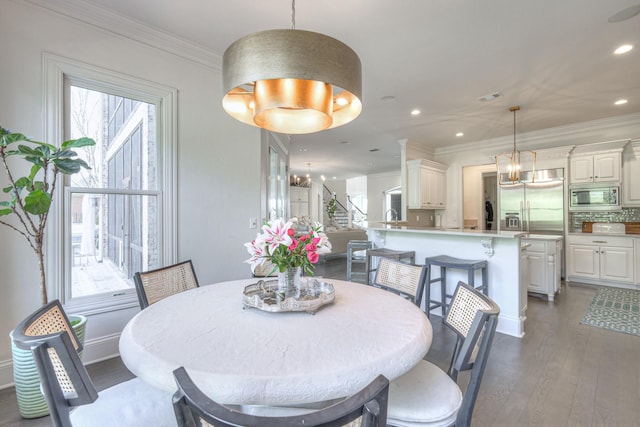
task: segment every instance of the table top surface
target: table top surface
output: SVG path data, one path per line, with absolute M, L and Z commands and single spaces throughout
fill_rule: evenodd
M 243 308 L 242 293 L 244 287 L 256 279 L 248 279 L 208 285 L 171 296 L 152 305 L 138 313 L 126 326 L 120 338 L 120 353 L 125 364 L 135 375 L 156 386 L 171 391 L 177 390 L 172 371 L 183 365 L 203 392 L 218 401 L 226 404 L 267 405 L 302 404 L 340 398 L 356 392 L 381 373 L 391 380 L 407 372 L 423 358 L 431 345 L 432 327 L 425 314 L 411 302 L 391 293 L 370 286 L 336 280 L 328 280 L 335 288 L 335 303 L 323 307 L 314 315 L 305 312 L 271 313 L 252 308 Z

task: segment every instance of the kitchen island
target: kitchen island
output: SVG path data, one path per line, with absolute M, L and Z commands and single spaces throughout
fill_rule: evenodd
M 452 229 L 448 228 L 399 226 L 385 224 L 372 224 L 367 229 L 367 234 L 377 247 L 399 250 L 413 250 L 416 254 L 416 263 L 423 264 L 425 257 L 445 255 L 466 259 L 487 260 L 488 269 L 489 295 L 501 308 L 497 331 L 506 334 L 522 338 L 525 332 L 525 327 L 527 300 L 527 287 L 521 275 L 521 260 L 526 256 L 520 240 L 528 235 L 523 233 Z M 456 284 L 460 280 L 467 282 L 467 272 L 462 270 L 447 269 L 447 292 L 452 294 Z M 440 299 L 440 288 L 434 284 L 432 288 L 432 299 Z M 481 283 L 480 271 L 476 273 L 476 284 Z M 432 278 L 440 277 L 437 268 L 432 274 Z M 440 315 L 440 309 L 434 309 L 431 314 Z

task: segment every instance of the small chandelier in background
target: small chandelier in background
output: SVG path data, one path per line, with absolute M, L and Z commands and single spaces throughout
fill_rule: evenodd
M 334 38 L 318 33 L 295 29 L 295 0 L 292 0 L 292 29 L 277 29 L 254 33 L 237 40 L 228 47 L 223 56 L 223 107 L 230 116 L 246 124 L 285 134 L 305 134 L 338 127 L 355 119 L 362 110 L 362 90 L 361 63 L 359 57 L 350 47 Z
M 516 144 L 516 112 L 520 110 L 520 106 L 511 106 L 508 111 L 513 112 L 513 150 L 509 153 L 502 153 L 496 157 L 496 165 L 498 172 L 498 176 L 501 184 L 506 183 L 514 184 L 520 182 L 522 171 L 531 171 L 531 179 L 534 180 L 535 174 L 536 152 L 531 150 L 519 151 Z
M 303 178 L 299 176 L 295 175 L 293 175 L 293 179 L 291 185 L 310 188 L 311 186 L 312 181 L 311 172 L 311 163 L 307 163 L 308 169 L 306 176 L 306 177 Z M 321 176 L 322 181 L 324 181 L 324 176 Z

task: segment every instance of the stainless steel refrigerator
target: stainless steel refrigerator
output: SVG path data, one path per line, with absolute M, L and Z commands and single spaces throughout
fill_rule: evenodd
M 535 170 L 535 180 L 530 171 L 521 173 L 521 182 L 513 184 L 505 183 L 506 177 L 502 176 L 502 183 L 499 187 L 499 209 L 500 213 L 499 220 L 500 231 L 521 231 L 536 234 L 543 234 L 562 235 L 564 231 L 564 169 Z

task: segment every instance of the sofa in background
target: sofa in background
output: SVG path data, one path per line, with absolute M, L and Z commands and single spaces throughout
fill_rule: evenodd
M 328 228 L 324 230 L 332 246 L 331 253 L 324 255 L 328 257 L 336 256 L 346 254 L 347 250 L 347 243 L 351 240 L 369 240 L 365 230 L 358 228 L 354 228 L 332 229 Z

